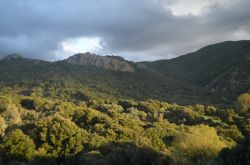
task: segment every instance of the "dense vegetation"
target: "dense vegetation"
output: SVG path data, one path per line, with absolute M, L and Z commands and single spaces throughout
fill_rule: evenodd
M 250 90 L 250 41 L 229 41 L 220 43 L 207 46 L 195 52 L 191 53 L 178 57 L 174 59 L 166 60 L 161 60 L 152 62 L 148 62 L 142 63 L 150 68 L 167 77 L 169 77 L 199 86 L 227 98 L 236 98 L 240 94 Z
M 18 55 L 9 56 L 0 61 L 0 164 L 23 165 L 52 165 L 56 164 L 75 165 L 111 165 L 115 164 L 124 165 L 190 165 L 194 164 L 203 165 L 209 165 L 214 164 L 219 165 L 250 164 L 250 122 L 249 59 L 248 42 L 242 40 L 243 44 L 225 43 L 209 46 L 187 56 L 182 57 L 168 61 L 162 61 L 143 65 L 130 62 L 115 56 L 102 57 L 96 56 L 92 58 L 89 53 L 86 58 L 79 54 L 68 61 L 49 62 L 24 58 Z M 199 63 L 206 58 L 210 60 L 206 60 L 207 66 Z M 221 64 L 213 62 L 220 59 L 225 59 Z M 237 58 L 233 56 L 239 52 L 243 55 Z M 225 49 L 228 44 L 233 44 L 232 48 Z M 163 68 L 175 69 L 171 73 Z M 128 73 L 128 68 L 120 70 L 124 65 L 130 68 Z M 85 60 L 87 57 L 88 61 L 75 61 L 79 59 Z M 213 95 L 210 89 L 215 89 Z M 218 84 L 211 88 L 213 83 Z M 226 51 L 228 58 L 224 57 Z M 212 55 L 207 50 L 212 51 Z M 211 55 L 211 60 L 207 57 Z
M 34 90 L 46 96 L 46 92 L 54 88 L 60 94 L 70 98 L 71 96 L 67 94 L 73 90 L 76 91 L 81 92 L 88 96 L 94 97 L 125 98 L 123 99 L 131 98 L 139 100 L 150 99 L 156 99 L 158 100 L 181 104 L 194 104 L 198 103 L 209 104 L 220 104 L 224 102 L 221 98 L 211 94 L 204 90 L 192 85 L 160 76 L 145 69 L 140 68 L 136 68 L 136 71 L 132 73 L 128 72 L 123 72 L 108 70 L 102 68 L 89 65 L 70 64 L 63 61 L 53 63 L 38 60 L 24 59 L 17 59 L 13 60 L 6 60 L 0 61 L 0 86 L 15 86 L 24 87 L 23 92 L 27 89 L 26 93 L 30 93 Z
M 197 164 L 234 164 L 239 162 L 243 164 L 249 161 L 249 144 L 247 140 L 250 132 L 250 120 L 248 112 L 250 105 L 250 94 L 242 94 L 237 100 L 236 109 L 223 109 L 212 106 L 205 106 L 200 104 L 189 106 L 183 106 L 155 100 L 147 100 L 141 101 L 97 98 L 93 99 L 80 95 L 80 91 L 73 91 L 68 95 L 77 94 L 72 97 L 65 98 L 63 95 L 53 99 L 53 95 L 59 95 L 55 89 L 51 89 L 47 91 L 46 96 L 41 95 L 38 89 L 29 95 L 23 95 L 18 92 L 19 87 L 12 88 L 11 87 L 2 88 L 0 99 L 0 132 L 1 136 L 0 145 L 1 160 L 2 164 L 101 164 Z M 228 155 L 233 155 L 228 160 Z M 234 155 L 241 155 L 239 158 Z

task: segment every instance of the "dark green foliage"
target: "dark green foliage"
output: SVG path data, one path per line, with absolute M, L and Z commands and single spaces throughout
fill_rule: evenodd
M 150 165 L 154 164 L 161 165 L 165 165 L 170 164 L 170 159 L 165 156 L 149 148 L 139 147 L 133 144 L 129 143 L 112 143 L 104 146 L 100 148 L 100 152 L 91 152 L 86 154 L 81 157 L 81 163 L 84 164 L 98 164 L 98 163 L 110 165 L 116 164 L 123 165 Z
M 220 109 L 222 110 L 218 110 L 216 113 L 216 116 L 220 117 L 222 121 L 224 121 L 228 123 L 233 123 L 235 118 L 236 119 L 239 117 L 238 114 L 237 115 L 233 109 Z
M 138 105 L 137 102 L 130 100 L 119 100 L 118 103 L 118 105 L 121 105 L 126 111 L 128 108 L 135 107 Z
M 224 128 L 219 126 L 219 127 L 216 128 L 219 135 L 223 136 L 225 138 L 230 138 L 236 142 L 241 142 L 244 138 L 244 137 L 236 125 L 229 125 L 231 126 L 227 126 L 225 127 L 224 125 Z
M 167 60 L 162 60 L 151 62 L 144 62 L 143 64 L 152 69 L 165 76 L 200 86 L 220 95 L 230 99 L 231 98 L 235 99 L 239 94 L 249 91 L 250 83 L 249 74 L 250 76 L 250 62 L 249 57 L 250 45 L 250 41 L 229 41 L 207 46 L 195 52 L 184 55 L 173 59 Z
M 75 91 L 71 93 L 71 97 L 76 100 L 81 101 L 90 101 L 90 98 L 83 93 L 84 92 L 79 91 Z
M 140 102 L 136 107 L 139 109 L 137 110 L 141 110 L 147 113 L 151 112 L 151 113 L 155 112 L 159 112 L 164 105 L 159 101 L 155 100 L 148 100 L 145 102 Z
M 71 165 L 86 164 L 96 165 L 127 164 L 159 165 L 172 164 L 227 164 L 231 162 L 240 164 L 249 163 L 249 149 L 250 121 L 248 98 L 245 94 L 240 96 L 236 108 L 231 102 L 211 94 L 205 90 L 193 85 L 170 79 L 149 70 L 140 68 L 134 63 L 130 63 L 134 68 L 134 72 L 122 72 L 109 70 L 98 67 L 86 65 L 69 64 L 62 61 L 53 63 L 42 61 L 20 58 L 0 61 L 0 164 L 26 164 L 30 165 L 59 164 Z M 211 68 L 206 65 L 202 66 L 198 63 L 207 56 L 206 49 L 210 49 L 215 52 L 220 49 L 208 47 L 193 54 L 204 54 L 200 60 L 194 59 L 192 66 L 198 65 L 196 69 L 175 59 L 182 67 L 176 70 L 177 77 L 184 74 L 183 79 L 188 82 L 199 82 L 202 87 L 208 83 L 207 89 L 211 89 L 210 74 L 222 75 L 212 71 L 218 66 L 211 64 L 213 60 L 208 62 Z M 210 71 L 199 78 L 195 77 L 204 69 Z M 225 81 L 218 81 L 218 86 L 213 86 L 217 92 L 220 88 L 220 83 Z M 194 75 L 194 80 L 186 79 L 186 75 Z M 225 66 L 221 71 L 229 69 Z M 237 78 L 242 75 L 238 72 Z M 232 49 L 225 51 L 230 53 Z M 229 78 L 227 72 L 225 77 Z
M 213 103 L 220 104 L 224 102 L 223 100 L 198 87 L 163 77 L 148 70 L 138 68 L 132 73 L 107 70 L 93 66 L 85 65 L 70 64 L 63 62 L 58 62 L 52 63 L 43 61 L 39 61 L 27 59 L 23 59 L 19 60 L 0 61 L 0 86 L 15 86 L 20 93 L 26 96 L 48 97 L 56 99 L 60 98 L 66 101 L 73 101 L 76 103 L 82 101 L 89 101 L 93 98 L 106 98 L 135 99 L 139 100 L 146 99 L 155 99 L 183 104 L 208 103 Z
M 220 154 L 218 160 L 218 164 L 221 165 L 245 165 L 250 164 L 250 147 L 249 138 L 248 138 L 243 141 L 243 142 L 238 144 L 237 146 L 230 149 L 228 148 L 223 149 Z
M 21 99 L 21 104 L 24 108 L 29 109 L 36 109 L 36 107 L 34 101 L 34 100 L 27 99 L 23 99 L 22 101 Z
M 178 124 L 183 124 L 192 125 L 199 124 L 205 121 L 205 119 L 196 112 L 191 109 L 187 107 L 178 107 L 178 109 L 170 110 L 165 113 L 165 117 L 169 120 L 168 121 Z

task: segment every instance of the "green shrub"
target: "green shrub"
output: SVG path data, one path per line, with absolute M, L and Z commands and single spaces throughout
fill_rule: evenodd
M 21 123 L 22 122 L 20 110 L 17 106 L 13 104 L 9 104 L 6 109 L 2 114 L 2 115 L 5 119 L 6 123 L 8 123 L 8 125 L 12 125 Z
M 193 110 L 197 112 L 202 115 L 204 115 L 205 111 L 205 106 L 200 104 L 197 104 L 193 106 Z
M 220 127 L 217 127 L 218 134 L 222 136 L 226 139 L 230 138 L 229 139 L 229 140 L 231 139 L 235 141 L 235 142 L 239 142 L 243 140 L 244 138 L 244 137 L 236 125 L 231 125 L 224 128 Z
M 13 102 L 11 101 L 10 98 L 4 96 L 0 96 L 0 113 L 6 110 L 7 106 Z
M 196 112 L 191 109 L 187 107 L 178 107 L 177 109 L 173 110 L 166 111 L 165 116 L 168 121 L 172 123 L 181 124 L 193 125 L 202 123 L 203 119 L 201 115 L 198 114 L 198 112 Z
M 27 160 L 31 159 L 34 155 L 35 151 L 35 145 L 33 141 L 29 136 L 25 134 L 19 129 L 15 129 L 9 133 L 4 137 L 0 147 L 2 153 L 8 157 L 9 158 L 25 159 Z
M 208 163 L 214 160 L 217 156 L 220 151 L 225 147 L 226 147 L 225 142 L 221 141 L 214 128 L 204 125 L 196 125 L 198 126 L 193 126 L 186 129 L 178 133 L 174 139 L 174 140 L 172 144 L 172 157 L 175 164 L 199 164 Z
M 42 144 L 41 143 L 40 149 L 44 149 L 45 150 L 45 154 L 54 157 L 65 156 L 79 153 L 80 152 L 84 149 L 84 145 L 88 140 L 88 133 L 84 130 L 79 128 L 75 123 L 71 122 L 71 120 L 65 118 L 59 115 L 55 115 L 43 120 L 39 121 L 38 127 L 41 129 L 40 136 L 39 142 L 40 140 Z
M 249 111 L 250 105 L 250 94 L 246 93 L 243 93 L 245 94 L 241 94 L 237 99 L 237 102 L 236 107 L 240 113 L 245 113 Z
M 216 115 L 216 111 L 217 111 L 216 107 L 212 106 L 208 106 L 205 110 L 205 114 L 208 115 Z
M 7 128 L 7 124 L 5 122 L 4 118 L 0 116 L 0 136 L 4 134 L 5 129 Z

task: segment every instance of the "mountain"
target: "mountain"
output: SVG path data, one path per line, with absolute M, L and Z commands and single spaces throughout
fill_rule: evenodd
M 9 61 L 10 60 L 21 59 L 25 58 L 21 55 L 19 54 L 12 54 L 8 55 L 2 58 L 2 60 Z
M 60 97 L 66 99 L 74 98 L 78 99 L 93 98 L 106 98 L 135 99 L 139 100 L 150 99 L 156 99 L 169 102 L 183 104 L 193 104 L 197 103 L 212 104 L 221 104 L 225 101 L 198 87 L 186 83 L 161 76 L 132 62 L 126 61 L 118 57 L 108 56 L 104 57 L 87 54 L 77 54 L 63 61 L 51 62 L 29 59 L 25 58 L 0 61 L 0 85 L 8 87 L 18 87 L 14 90 L 26 95 L 32 95 L 33 91 L 39 90 L 41 96 L 53 97 L 56 98 Z
M 222 50 L 222 44 L 209 46 L 191 54 L 171 60 L 153 62 L 136 63 L 125 60 L 118 56 L 100 56 L 88 53 L 74 55 L 65 60 L 52 62 L 26 58 L 17 54 L 6 56 L 0 62 L 0 164 L 38 164 L 42 165 L 53 164 L 67 165 L 72 164 L 102 164 L 106 165 L 121 164 L 135 165 L 202 164 L 249 164 L 249 146 L 250 124 L 249 120 L 250 94 L 241 94 L 236 101 L 227 100 L 216 93 L 212 94 L 206 85 L 210 79 L 218 79 L 223 76 L 233 79 L 230 68 L 236 69 L 240 68 L 248 74 L 248 45 L 241 44 L 225 52 L 228 42 Z M 208 73 L 212 76 L 206 81 L 199 81 L 198 74 L 201 78 Z M 222 84 L 217 84 L 227 87 L 228 83 Z M 237 51 L 234 55 L 230 55 L 233 51 Z M 176 69 L 168 71 L 169 68 Z
M 88 65 L 94 65 L 94 66 L 103 68 L 109 70 L 113 70 L 125 72 L 134 72 L 135 70 L 135 68 L 130 64 L 132 63 L 125 60 L 121 57 L 115 56 L 101 56 L 89 53 L 88 51 L 87 53 L 81 54 L 82 53 L 74 55 L 65 60 L 65 62 L 73 64 Z
M 207 46 L 195 52 L 184 55 L 173 59 L 167 60 L 162 60 L 151 62 L 141 62 L 146 66 L 151 69 L 166 77 L 171 78 L 189 83 L 195 85 L 222 96 L 230 98 L 234 98 L 240 94 L 246 92 L 250 92 L 250 41 L 229 41 Z
M 64 60 L 55 62 L 50 62 L 38 60 L 28 59 L 18 55 L 11 55 L 4 57 L 0 64 L 0 82 L 6 84 L 17 84 L 30 81 L 36 84 L 36 82 L 42 82 L 50 84 L 48 80 L 58 84 L 59 81 L 65 84 L 75 84 L 71 86 L 76 92 L 79 84 L 84 89 L 83 93 L 89 96 L 98 97 L 128 98 L 137 99 L 158 99 L 163 101 L 174 102 L 181 104 L 192 104 L 196 103 L 211 104 L 222 104 L 230 102 L 242 93 L 250 92 L 250 41 L 229 41 L 207 46 L 196 51 L 170 60 L 162 60 L 150 62 L 134 62 L 128 61 L 118 56 L 101 56 L 89 53 L 76 54 Z

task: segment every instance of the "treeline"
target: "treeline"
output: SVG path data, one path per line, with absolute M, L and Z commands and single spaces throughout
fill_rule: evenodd
M 75 92 L 75 96 L 73 100 L 53 99 L 39 95 L 35 92 L 30 95 L 26 95 L 16 94 L 9 92 L 2 93 L 0 97 L 0 164 L 71 164 L 109 165 L 114 164 L 148 165 L 183 164 L 248 164 L 250 160 L 249 150 L 250 118 L 249 110 L 250 104 L 250 95 L 246 94 L 240 95 L 234 108 L 221 108 L 198 104 L 189 106 L 185 106 L 152 100 L 139 101 L 131 100 L 101 99 L 94 99 L 87 97 L 80 92 Z

